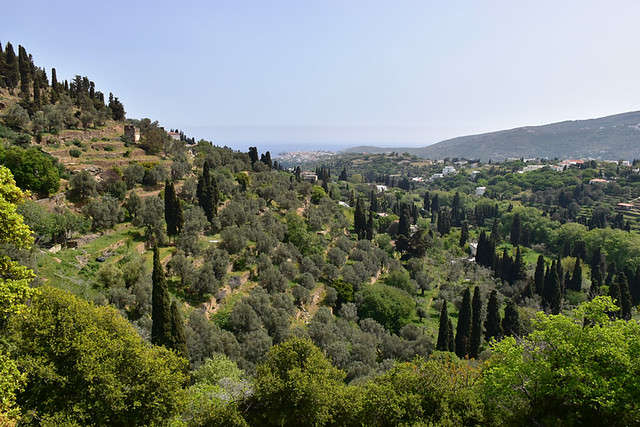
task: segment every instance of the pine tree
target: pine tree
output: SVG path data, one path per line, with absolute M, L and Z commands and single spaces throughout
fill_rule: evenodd
M 171 314 L 170 301 L 165 278 L 164 269 L 160 261 L 157 245 L 154 249 L 153 258 L 152 287 L 152 328 L 151 339 L 153 344 L 160 345 L 166 345 L 171 340 Z
M 189 361 L 189 356 L 184 329 L 184 325 L 175 301 L 173 301 L 170 308 L 171 318 L 171 330 L 170 341 L 166 347 L 174 350 L 180 355 Z
M 446 300 L 443 300 L 443 302 L 440 315 L 439 330 L 436 348 L 436 350 L 441 351 L 449 351 L 449 347 L 450 323 L 448 315 L 447 304 Z
M 469 355 L 472 325 L 472 319 L 471 296 L 470 289 L 466 287 L 463 297 L 462 304 L 460 309 L 458 322 L 455 339 L 455 352 L 460 358 L 464 358 L 465 356 Z
M 499 339 L 502 337 L 503 333 L 502 324 L 501 326 L 500 308 L 497 296 L 497 292 L 495 289 L 491 292 L 487 306 L 487 317 L 485 323 L 485 337 L 486 341 L 490 341 L 492 338 Z
M 516 304 L 510 299 L 509 299 L 505 308 L 505 316 L 502 322 L 502 328 L 506 336 L 520 336 L 520 324 L 519 315 Z
M 482 301 L 479 287 L 475 286 L 472 302 L 472 328 L 471 333 L 469 354 L 471 358 L 478 359 L 479 351 L 482 339 L 482 326 L 483 322 L 482 317 Z

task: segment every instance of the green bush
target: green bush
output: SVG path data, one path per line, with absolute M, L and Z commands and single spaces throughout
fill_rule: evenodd
M 69 150 L 69 155 L 72 157 L 77 158 L 81 156 L 82 152 L 80 149 L 76 148 L 73 148 Z

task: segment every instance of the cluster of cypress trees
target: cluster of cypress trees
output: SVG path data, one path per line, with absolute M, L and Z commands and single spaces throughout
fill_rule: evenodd
M 217 181 L 211 176 L 209 163 L 205 160 L 203 167 L 203 172 L 197 183 L 196 194 L 199 204 L 202 208 L 209 222 L 211 222 L 217 214 L 217 209 L 219 202 L 219 193 L 217 183 Z
M 35 65 L 32 57 L 23 46 L 19 45 L 17 56 L 11 43 L 7 42 L 3 51 L 0 43 L 0 87 L 6 87 L 13 93 L 16 88 L 20 88 L 21 105 L 31 115 L 42 108 L 46 103 L 56 104 L 61 94 L 65 94 L 75 101 L 76 106 L 81 107 L 86 116 L 91 109 L 93 115 L 100 113 L 109 116 L 108 107 L 113 120 L 122 120 L 126 117 L 124 107 L 117 97 L 110 94 L 108 105 L 105 105 L 105 98 L 102 92 L 95 90 L 95 84 L 86 77 L 76 75 L 72 81 L 58 82 L 56 69 L 52 67 L 51 82 L 51 87 L 45 70 Z M 45 99 L 48 92 L 49 99 Z
M 452 323 L 448 316 L 448 312 L 446 300 L 443 301 L 440 316 L 438 339 L 436 346 L 437 350 L 455 352 L 458 357 L 465 357 L 478 358 L 482 342 L 483 326 L 486 341 L 493 339 L 501 339 L 504 334 L 511 335 L 520 335 L 520 322 L 517 307 L 510 298 L 505 309 L 505 318 L 501 320 L 500 315 L 500 306 L 496 290 L 492 290 L 487 305 L 486 320 L 483 315 L 483 303 L 480 289 L 476 285 L 472 299 L 470 288 L 465 289 L 459 315 L 456 331 L 454 339 Z

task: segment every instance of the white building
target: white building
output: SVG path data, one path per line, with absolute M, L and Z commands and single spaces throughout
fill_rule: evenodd
M 478 187 L 476 187 L 475 191 L 475 195 L 479 197 L 483 196 L 486 191 L 486 187 L 482 186 Z
M 442 174 L 445 176 L 449 174 L 454 174 L 456 173 L 456 169 L 452 166 L 445 166 L 442 171 Z

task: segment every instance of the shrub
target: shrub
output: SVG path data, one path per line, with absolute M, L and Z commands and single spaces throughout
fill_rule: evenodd
M 76 148 L 73 148 L 69 150 L 69 155 L 72 157 L 77 158 L 81 156 L 82 152 L 80 149 Z

